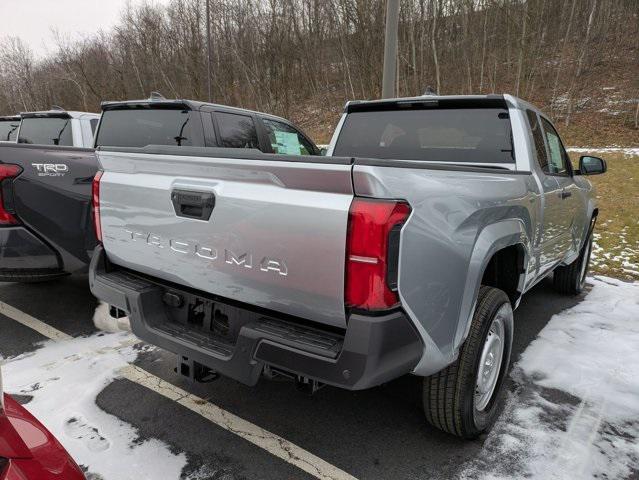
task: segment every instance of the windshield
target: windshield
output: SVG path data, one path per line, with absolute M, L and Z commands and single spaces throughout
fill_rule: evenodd
M 96 146 L 127 147 L 143 147 L 149 145 L 193 146 L 193 141 L 189 110 L 173 109 L 136 109 L 108 110 L 103 113 L 96 140 Z
M 16 140 L 17 132 L 20 124 L 20 120 L 0 120 L 0 141 L 10 141 L 12 142 Z
M 72 130 L 70 118 L 49 117 L 36 117 L 34 118 L 23 118 L 19 136 L 18 143 L 22 143 L 40 145 L 50 145 L 73 146 Z
M 514 163 L 510 124 L 507 108 L 441 108 L 439 109 L 405 109 L 399 110 L 354 112 L 348 114 L 336 144 L 333 155 L 370 158 L 414 160 L 439 162 L 498 163 Z

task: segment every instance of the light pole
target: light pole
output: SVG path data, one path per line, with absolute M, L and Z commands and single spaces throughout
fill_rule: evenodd
M 211 43 L 210 20 L 210 0 L 205 0 L 206 6 L 206 24 L 207 46 L 207 70 L 208 92 L 208 102 L 212 102 L 212 96 L 211 73 Z
M 387 0 L 384 55 L 382 90 L 382 98 L 391 98 L 395 96 L 395 87 L 397 67 L 397 53 L 398 31 L 399 9 L 400 7 L 399 0 Z

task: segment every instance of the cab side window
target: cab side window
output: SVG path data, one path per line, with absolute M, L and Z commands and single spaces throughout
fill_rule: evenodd
M 552 175 L 567 175 L 570 173 L 568 156 L 564 148 L 559 135 L 551 124 L 545 118 L 541 118 L 548 147 L 549 154 L 548 173 Z
M 221 146 L 228 148 L 245 148 L 260 149 L 256 127 L 253 118 L 247 115 L 221 112 L 215 112 L 219 128 L 221 139 Z
M 271 146 L 274 153 L 284 155 L 315 155 L 316 151 L 312 144 L 298 131 L 290 125 L 278 121 L 267 119 L 262 119 Z
M 538 117 L 536 113 L 530 110 L 526 110 L 526 112 L 536 151 L 536 155 L 537 161 L 540 167 L 545 173 L 549 173 L 548 161 L 548 157 L 545 145 L 544 137 Z

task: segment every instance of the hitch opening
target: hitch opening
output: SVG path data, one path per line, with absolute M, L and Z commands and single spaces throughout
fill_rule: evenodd
M 187 378 L 192 382 L 203 383 L 209 383 L 219 378 L 219 374 L 214 370 L 190 359 L 187 357 L 179 355 L 177 361 L 177 366 L 175 372 Z

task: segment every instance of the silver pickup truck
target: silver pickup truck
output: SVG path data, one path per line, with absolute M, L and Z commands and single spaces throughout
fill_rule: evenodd
M 90 270 L 90 287 L 96 296 L 111 305 L 115 316 L 128 315 L 137 337 L 178 354 L 178 372 L 201 382 L 221 374 L 253 386 L 261 376 L 288 376 L 313 390 L 324 384 L 355 390 L 373 387 L 410 373 L 423 377 L 423 401 L 427 420 L 436 428 L 470 439 L 487 430 L 496 418 L 504 378 L 508 370 L 513 332 L 513 312 L 524 293 L 551 273 L 556 287 L 567 295 L 581 292 L 586 277 L 597 210 L 593 188 L 584 176 L 606 171 L 604 160 L 584 156 L 575 171 L 551 122 L 533 106 L 509 95 L 435 96 L 348 103 L 325 157 L 263 153 L 253 149 L 148 146 L 140 148 L 101 146 L 96 150 L 102 170 L 94 182 L 95 212 L 103 243 L 94 254 Z M 282 149 L 295 154 L 294 138 L 278 135 Z

